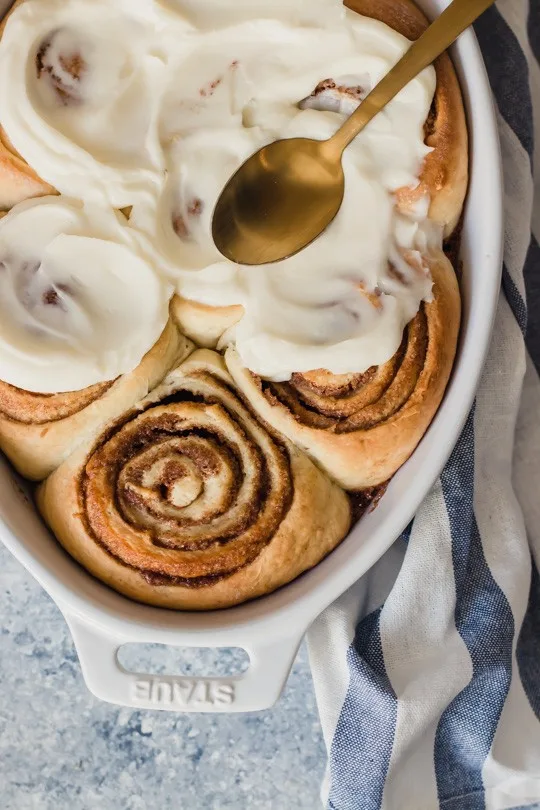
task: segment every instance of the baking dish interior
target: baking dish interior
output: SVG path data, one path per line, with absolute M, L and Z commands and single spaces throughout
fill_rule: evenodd
M 148 640 L 170 642 L 180 630 L 184 637 L 196 636 L 198 643 L 233 643 L 242 627 L 277 638 L 292 627 L 304 630 L 318 614 L 369 569 L 407 525 L 448 458 L 471 407 L 487 349 L 500 286 L 502 220 L 500 159 L 495 117 L 487 77 L 474 35 L 468 30 L 454 47 L 453 54 L 463 89 L 470 131 L 471 181 L 461 240 L 463 316 L 460 344 L 453 376 L 442 406 L 431 427 L 410 461 L 398 472 L 376 510 L 363 518 L 334 552 L 317 567 L 275 593 L 235 608 L 198 614 L 170 611 L 134 603 L 94 579 L 67 555 L 45 527 L 36 513 L 28 486 L 15 475 L 5 460 L 0 459 L 0 539 L 66 612 L 129 639 L 141 640 L 141 629 Z M 442 0 L 424 0 L 418 4 L 432 17 L 448 4 Z M 0 4 L 0 16 L 7 4 Z

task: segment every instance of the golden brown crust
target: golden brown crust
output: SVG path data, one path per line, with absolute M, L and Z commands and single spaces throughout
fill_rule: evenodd
M 434 149 L 425 160 L 418 187 L 414 189 L 404 188 L 397 192 L 398 205 L 409 211 L 426 193 L 431 199 L 429 217 L 443 226 L 445 237 L 449 238 L 459 222 L 468 186 L 468 135 L 464 107 L 459 83 L 449 55 L 445 52 L 436 62 L 437 86 L 432 113 L 426 124 L 426 144 Z M 411 40 L 416 40 L 428 26 L 428 20 L 412 0 L 346 0 L 346 5 L 351 9 L 365 16 L 380 20 Z
M 78 392 L 50 395 L 38 394 L 20 390 L 0 381 L 0 447 L 20 473 L 31 480 L 42 480 L 64 461 L 73 450 L 92 433 L 130 407 L 161 381 L 172 366 L 191 351 L 193 345 L 180 335 L 170 321 L 158 342 L 146 355 L 136 369 L 112 382 L 99 384 Z
M 350 490 L 361 490 L 376 486 L 390 479 L 412 453 L 429 426 L 441 402 L 454 363 L 460 320 L 460 295 L 454 271 L 444 254 L 439 253 L 426 259 L 434 281 L 433 301 L 424 305 L 408 327 L 400 350 L 389 362 L 362 375 L 330 375 L 326 370 L 294 376 L 289 383 L 276 384 L 263 381 L 243 367 L 235 350 L 230 347 L 226 353 L 227 365 L 236 384 L 263 420 L 304 450 L 343 487 Z
M 0 415 L 5 416 L 15 422 L 31 425 L 41 425 L 63 420 L 77 413 L 105 394 L 115 382 L 113 381 L 97 384 L 79 391 L 67 392 L 59 394 L 46 394 L 30 392 L 10 385 L 0 380 Z
M 8 210 L 18 203 L 28 199 L 57 193 L 55 189 L 40 178 L 34 170 L 24 161 L 11 144 L 5 133 L 0 126 L 0 209 L 4 211 Z
M 350 526 L 351 508 L 347 498 L 301 451 L 267 433 L 237 396 L 220 355 L 201 349 L 170 375 L 153 394 L 70 457 L 38 490 L 38 502 L 41 512 L 65 548 L 91 572 L 117 590 L 134 599 L 167 608 L 197 610 L 223 608 L 271 592 L 319 562 L 344 538 Z
M 240 305 L 221 307 L 213 307 L 175 295 L 171 303 L 171 313 L 182 333 L 192 340 L 200 347 L 214 349 L 225 331 L 236 324 L 242 317 L 245 309 Z

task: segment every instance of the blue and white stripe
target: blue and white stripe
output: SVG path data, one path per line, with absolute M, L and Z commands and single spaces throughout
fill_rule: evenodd
M 501 810 L 540 807 L 540 656 L 540 26 L 540 0 L 499 0 L 476 25 L 497 105 L 505 179 L 505 250 L 502 288 L 492 346 L 474 408 L 448 464 L 409 529 L 372 571 L 319 619 L 310 632 L 309 642 L 316 692 L 330 758 L 323 798 L 331 810 Z

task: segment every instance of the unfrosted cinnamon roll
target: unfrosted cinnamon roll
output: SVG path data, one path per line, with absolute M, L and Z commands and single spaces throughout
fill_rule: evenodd
M 202 610 L 227 607 L 272 591 L 316 564 L 341 541 L 350 527 L 351 511 L 347 497 L 300 450 L 267 432 L 238 397 L 220 355 L 201 349 L 170 374 L 161 386 L 129 412 L 94 436 L 59 468 L 38 490 L 38 503 L 43 516 L 67 550 L 92 573 L 117 590 L 139 601 L 170 608 Z
M 134 403 L 160 381 L 179 356 L 185 356 L 191 346 L 169 321 L 168 303 L 171 291 L 155 270 L 152 248 L 144 239 L 127 228 L 122 216 L 111 211 L 89 210 L 60 196 L 21 203 L 0 220 L 0 445 L 21 473 L 32 479 L 43 478 L 56 467 L 87 434 Z
M 439 406 L 451 372 L 456 350 L 460 319 L 460 298 L 455 272 L 443 253 L 426 258 L 434 282 L 432 302 L 422 304 L 419 312 L 406 329 L 400 349 L 390 361 L 360 374 L 333 375 L 323 370 L 294 374 L 288 382 L 273 383 L 256 376 L 243 366 L 236 351 L 230 346 L 225 355 L 228 368 L 237 386 L 262 419 L 305 451 L 342 486 L 349 490 L 362 490 L 379 485 L 391 478 L 412 453 L 430 424 Z

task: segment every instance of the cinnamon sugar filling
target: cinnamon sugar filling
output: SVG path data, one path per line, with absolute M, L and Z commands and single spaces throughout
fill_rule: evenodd
M 55 394 L 45 394 L 29 392 L 0 381 L 0 415 L 8 418 L 14 422 L 31 425 L 43 425 L 60 421 L 78 413 L 100 398 L 111 388 L 115 381 L 100 383 L 78 391 Z
M 149 404 L 142 412 L 135 411 L 118 421 L 102 438 L 89 456 L 79 482 L 80 509 L 88 535 L 118 562 L 137 571 L 150 584 L 203 587 L 230 576 L 255 560 L 272 539 L 291 506 L 294 489 L 287 453 L 280 443 L 265 435 L 258 425 L 252 430 L 252 418 L 231 388 L 205 372 L 190 378 L 186 389 L 178 389 L 158 403 Z M 239 419 L 238 409 L 245 413 L 245 422 Z M 260 443 L 255 439 L 259 429 L 263 438 Z
M 260 379 L 259 384 L 267 400 L 274 406 L 279 405 L 288 409 L 299 423 L 308 427 L 339 433 L 347 433 L 371 428 L 383 423 L 393 416 L 405 405 L 415 389 L 424 365 L 428 346 L 428 329 L 424 306 L 406 329 L 401 347 L 395 356 L 387 363 L 379 367 L 370 369 L 362 375 L 331 375 L 326 371 L 311 372 L 306 374 L 295 374 L 288 383 L 274 383 Z
M 69 53 L 60 55 L 58 59 L 58 63 L 63 75 L 57 70 L 49 60 L 50 52 L 59 31 L 54 31 L 41 45 L 37 53 L 35 62 L 38 79 L 47 78 L 63 106 L 77 105 L 82 103 L 79 85 L 88 68 L 80 53 L 75 50 Z

